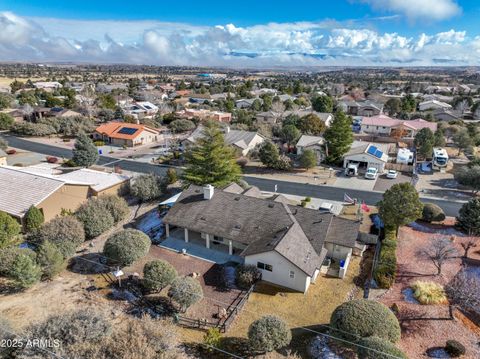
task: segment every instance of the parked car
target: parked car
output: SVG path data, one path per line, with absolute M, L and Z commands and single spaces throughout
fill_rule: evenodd
M 388 170 L 386 177 L 390 179 L 396 179 L 398 175 L 398 172 L 395 170 Z
M 365 178 L 368 179 L 376 179 L 378 174 L 378 169 L 373 167 L 369 167 L 371 168 L 368 168 L 365 174 Z

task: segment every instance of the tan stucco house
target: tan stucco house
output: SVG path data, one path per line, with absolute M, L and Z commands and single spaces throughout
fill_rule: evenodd
M 120 122 L 108 122 L 97 127 L 93 135 L 94 140 L 102 140 L 106 143 L 118 146 L 124 146 L 131 147 L 153 143 L 158 141 L 160 132 L 153 128 L 140 124 L 135 124 Z

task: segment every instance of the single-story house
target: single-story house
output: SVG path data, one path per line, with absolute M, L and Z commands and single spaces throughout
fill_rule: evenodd
M 53 89 L 58 89 L 63 87 L 62 84 L 56 81 L 41 81 L 33 83 L 33 86 L 37 89 L 42 89 L 46 90 Z
M 419 103 L 418 106 L 419 111 L 425 111 L 432 110 L 443 109 L 447 110 L 453 108 L 450 104 L 443 102 L 435 100 L 430 100 Z
M 140 124 L 135 124 L 120 122 L 109 122 L 99 126 L 95 130 L 93 137 L 96 140 L 102 140 L 106 143 L 114 145 L 131 147 L 153 143 L 158 141 L 160 132 L 153 128 Z
M 301 155 L 306 149 L 310 149 L 314 151 L 317 155 L 318 165 L 324 160 L 325 154 L 325 141 L 323 137 L 317 136 L 302 135 L 298 141 L 296 145 L 297 155 Z
M 357 101 L 350 101 L 339 101 L 338 105 L 346 114 L 356 116 L 363 116 L 367 117 L 376 116 L 380 115 L 383 111 L 383 104 L 369 100 Z
M 1 148 L 0 150 L 0 166 L 6 166 L 7 164 L 7 156 L 6 152 L 4 152 Z
M 240 152 L 242 156 L 245 156 L 258 145 L 265 141 L 265 137 L 261 135 L 257 132 L 250 131 L 236 130 L 230 129 L 230 126 L 225 126 L 223 130 L 224 130 L 224 135 L 225 143 L 235 148 Z M 195 143 L 198 138 L 202 137 L 203 126 L 199 125 L 193 132 L 189 137 L 182 141 L 182 145 L 186 147 L 190 146 Z
M 35 206 L 42 211 L 46 222 L 61 214 L 62 209 L 74 211 L 85 201 L 90 197 L 105 194 L 123 194 L 128 185 L 130 180 L 129 176 L 86 169 L 77 170 L 59 175 L 55 170 L 40 166 L 24 167 L 0 166 L 0 211 L 4 211 L 17 219 L 23 224 L 25 214 L 31 206 Z
M 352 163 L 359 164 L 359 170 L 365 170 L 372 167 L 376 168 L 381 174 L 385 169 L 385 165 L 389 159 L 388 155 L 389 151 L 389 144 L 371 143 L 359 141 L 354 141 L 349 151 L 344 156 L 344 160 L 343 167 L 345 168 Z
M 73 110 L 60 107 L 54 107 L 50 109 L 49 116 L 64 118 L 69 117 L 73 117 L 82 116 L 82 114 L 76 111 L 73 111 Z
M 250 108 L 253 104 L 255 100 L 259 100 L 262 104 L 263 102 L 264 101 L 260 98 L 253 98 L 251 99 L 240 99 L 235 101 L 235 105 L 236 107 L 241 109 L 246 108 Z
M 135 116 L 150 116 L 154 115 L 158 112 L 159 108 L 155 105 L 152 103 L 148 101 L 137 101 L 137 102 L 130 104 L 126 106 L 125 111 L 128 114 Z
M 357 243 L 360 223 L 315 210 L 287 204 L 282 201 L 278 201 L 245 195 L 242 188 L 227 191 L 209 186 L 201 187 L 192 185 L 183 192 L 163 219 L 167 237 L 177 241 L 190 242 L 214 251 L 220 251 L 243 258 L 244 263 L 256 266 L 262 272 L 262 280 L 291 289 L 305 293 L 311 284 L 315 283 L 326 258 L 339 265 L 339 277 L 344 276 Z
M 444 121 L 448 122 L 450 121 L 461 120 L 463 116 L 462 117 L 462 112 L 451 109 L 436 109 L 438 110 L 434 110 L 432 114 L 434 119 L 438 121 Z
M 333 113 L 324 113 L 318 112 L 311 110 L 300 110 L 292 111 L 276 112 L 271 110 L 269 111 L 261 112 L 256 114 L 256 120 L 257 124 L 267 123 L 272 125 L 275 124 L 291 115 L 295 115 L 301 118 L 312 114 L 318 116 L 325 124 L 328 128 L 333 120 Z
M 194 103 L 198 103 L 202 104 L 204 103 L 212 100 L 212 98 L 210 94 L 190 94 L 189 99 L 190 102 Z
M 408 120 L 403 120 L 395 119 L 385 115 L 377 115 L 379 116 L 365 117 L 362 118 L 361 126 L 361 130 L 363 133 L 387 137 L 394 136 L 397 131 L 402 133 L 401 138 L 414 138 L 417 132 L 423 128 L 430 128 L 434 133 L 437 129 L 437 124 L 433 122 L 429 122 L 422 119 Z
M 175 115 L 178 117 L 188 119 L 211 120 L 217 121 L 219 122 L 230 123 L 232 118 L 232 114 L 227 112 L 212 111 L 205 109 L 192 109 L 186 108 L 186 109 L 175 112 Z

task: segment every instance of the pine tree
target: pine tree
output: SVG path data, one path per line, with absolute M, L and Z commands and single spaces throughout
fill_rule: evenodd
M 187 182 L 192 184 L 201 185 L 210 184 L 214 186 L 222 186 L 240 180 L 241 170 L 236 162 L 234 149 L 226 145 L 223 134 L 220 129 L 217 123 L 210 121 L 205 124 L 202 135 L 196 142 L 194 146 L 186 152 L 185 156 L 187 165 L 182 178 Z
M 405 225 L 422 217 L 423 205 L 420 200 L 417 192 L 414 186 L 407 182 L 403 183 L 395 184 L 383 194 L 383 199 L 377 204 L 380 216 L 386 227 L 394 227 L 398 233 L 398 229 L 401 225 Z
M 31 206 L 27 212 L 25 216 L 25 225 L 27 232 L 31 232 L 37 229 L 43 224 L 44 220 L 44 216 L 41 210 L 35 207 L 36 206 Z
M 348 152 L 353 141 L 353 133 L 351 127 L 351 119 L 341 111 L 335 113 L 335 117 L 330 126 L 325 132 L 324 137 L 327 143 L 327 161 L 331 163 L 339 162 L 344 154 Z
M 86 134 L 82 133 L 77 137 L 73 151 L 73 157 L 72 159 L 75 164 L 79 166 L 88 167 L 96 163 L 99 156 L 96 147 L 90 138 Z
M 464 230 L 470 235 L 480 235 L 480 199 L 475 198 L 464 204 L 461 208 L 459 212 L 459 216 L 457 218 L 457 225 Z

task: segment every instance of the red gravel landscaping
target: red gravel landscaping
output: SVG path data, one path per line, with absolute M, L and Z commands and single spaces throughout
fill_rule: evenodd
M 467 347 L 467 353 L 463 358 L 480 358 L 480 329 L 461 313 L 456 310 L 454 320 L 449 319 L 448 305 L 422 305 L 405 301 L 405 297 L 402 291 L 408 288 L 411 283 L 417 280 L 438 282 L 443 285 L 447 284 L 461 268 L 462 262 L 461 258 L 456 258 L 448 261 L 444 264 L 441 276 L 436 276 L 436 269 L 432 262 L 419 253 L 428 246 L 433 236 L 438 238 L 439 234 L 425 233 L 429 228 L 443 231 L 445 237 L 451 239 L 459 251 L 459 256 L 464 253 L 460 243 L 467 238 L 455 235 L 452 227 L 448 225 L 438 226 L 421 224 L 417 231 L 409 227 L 401 228 L 398 239 L 397 256 L 397 280 L 393 287 L 382 296 L 380 301 L 389 306 L 395 303 L 399 306 L 399 317 L 402 328 L 402 338 L 398 346 L 411 358 L 423 358 L 427 349 L 435 346 L 443 347 L 448 339 L 456 339 Z M 471 257 L 478 257 L 478 248 L 473 248 L 471 252 Z M 480 237 L 475 239 L 480 242 Z

